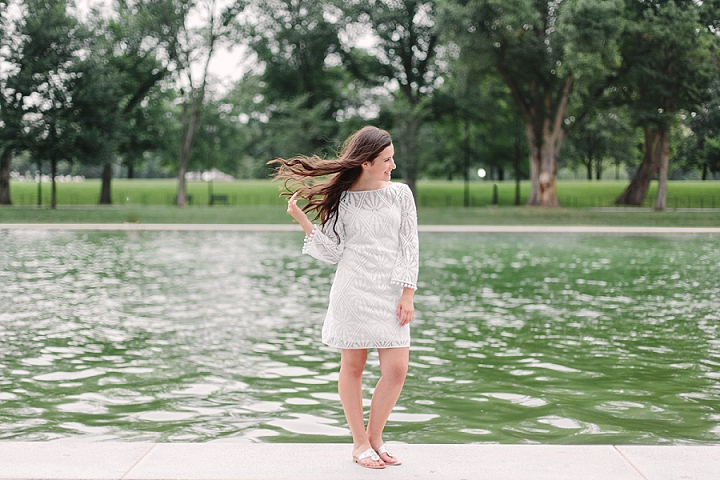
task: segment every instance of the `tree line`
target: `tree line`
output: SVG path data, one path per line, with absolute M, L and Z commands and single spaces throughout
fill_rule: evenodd
M 303 154 L 333 155 L 347 134 L 370 122 L 393 133 L 402 177 L 414 191 L 418 176 L 469 179 L 480 165 L 495 179 L 531 179 L 529 205 L 558 206 L 555 186 L 559 165 L 580 166 L 599 179 L 608 161 L 632 167 L 633 177 L 617 204 L 642 205 L 652 179 L 660 181 L 655 209 L 664 210 L 670 168 L 695 169 L 706 179 L 720 172 L 720 0 L 344 0 L 114 0 L 110 8 L 91 9 L 83 14 L 71 0 L 0 0 L 0 204 L 10 204 L 10 173 L 14 162 L 52 177 L 51 206 L 55 207 L 57 170 L 72 171 L 91 167 L 102 173 L 100 203 L 109 204 L 113 171 L 120 164 L 130 178 L 150 165 L 178 174 L 177 205 L 186 205 L 185 172 L 217 168 L 244 178 L 268 178 L 267 160 Z M 244 75 L 231 86 L 214 77 L 210 67 L 221 49 L 240 44 L 235 61 L 245 65 Z

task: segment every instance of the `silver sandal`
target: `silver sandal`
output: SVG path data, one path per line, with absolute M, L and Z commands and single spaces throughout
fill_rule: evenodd
M 396 456 L 390 453 L 385 445 L 386 444 L 382 444 L 377 450 L 377 454 L 380 455 L 385 454 L 393 460 L 393 461 L 390 462 L 383 460 L 386 465 L 397 466 L 401 465 L 403 463 L 399 460 L 398 460 Z
M 364 460 L 368 458 L 375 462 L 382 461 L 377 452 L 373 448 L 369 448 L 358 456 L 353 456 L 353 461 L 363 467 L 373 469 L 381 469 L 385 468 L 385 465 L 369 465 L 361 463 L 363 459 Z

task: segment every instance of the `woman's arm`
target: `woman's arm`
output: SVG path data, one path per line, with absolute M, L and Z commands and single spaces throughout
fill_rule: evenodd
M 419 247 L 417 227 L 417 214 L 413 196 L 409 188 L 404 184 L 398 198 L 401 214 L 400 229 L 398 233 L 398 238 L 400 250 L 399 255 L 393 268 L 391 282 L 413 290 L 417 290 L 417 282 L 419 266 Z
M 288 201 L 287 213 L 291 215 L 300 225 L 308 236 L 312 234 L 314 226 L 305 213 L 301 208 L 297 206 L 297 202 L 296 198 L 298 194 L 296 191 Z
M 343 249 L 344 231 L 340 222 L 338 222 L 338 241 L 334 241 L 322 232 L 320 228 L 313 224 L 302 209 L 298 207 L 296 198 L 298 194 L 297 192 L 289 199 L 287 212 L 300 224 L 306 234 L 302 252 L 322 261 L 333 264 L 339 262 Z
M 397 315 L 400 321 L 400 326 L 404 326 L 414 319 L 414 306 L 413 299 L 415 291 L 412 288 L 404 287 L 401 297 L 398 303 L 397 311 Z

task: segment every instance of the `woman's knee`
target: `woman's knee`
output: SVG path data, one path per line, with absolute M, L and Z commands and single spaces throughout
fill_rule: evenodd
M 392 362 L 386 362 L 386 364 L 381 366 L 381 375 L 388 381 L 394 383 L 404 383 L 408 370 L 408 362 L 401 359 L 398 359 Z
M 341 358 L 341 375 L 347 375 L 353 377 L 361 377 L 364 371 L 367 358 L 367 351 L 353 351 L 345 352 L 343 351 Z

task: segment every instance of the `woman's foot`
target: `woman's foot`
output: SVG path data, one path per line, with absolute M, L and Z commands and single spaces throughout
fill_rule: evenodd
M 398 466 L 403 463 L 395 456 L 389 452 L 385 444 L 381 444 L 376 450 L 378 455 L 385 465 Z
M 381 469 L 385 468 L 385 464 L 375 451 L 370 446 L 364 450 L 360 449 L 353 452 L 353 461 L 361 466 L 366 468 L 377 469 Z

